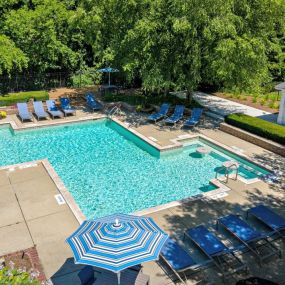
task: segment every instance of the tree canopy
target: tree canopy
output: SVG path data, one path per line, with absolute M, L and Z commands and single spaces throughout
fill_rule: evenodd
M 200 86 L 244 90 L 255 90 L 267 82 L 285 80 L 285 0 L 279 0 L 143 0 L 28 0 L 3 0 L 0 4 L 0 73 L 13 75 L 24 71 L 41 72 L 64 71 L 74 72 L 90 67 L 113 66 L 121 70 L 129 83 L 139 82 L 144 89 L 162 92 L 179 89 L 193 90 Z

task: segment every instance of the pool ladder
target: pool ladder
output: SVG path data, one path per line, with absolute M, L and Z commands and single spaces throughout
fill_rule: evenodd
M 120 106 L 115 105 L 117 106 L 112 107 L 110 111 L 107 112 L 107 117 L 110 118 L 111 118 L 116 115 L 125 115 L 125 113 L 121 110 Z
M 220 181 L 218 177 L 218 173 L 222 170 L 225 170 L 225 176 L 224 176 L 226 179 L 225 183 L 228 183 L 230 171 L 231 169 L 235 169 L 236 170 L 236 174 L 234 180 L 237 180 L 238 174 L 239 172 L 238 171 L 239 167 L 235 164 L 233 164 L 228 167 L 223 166 L 218 168 L 215 172 L 216 172 L 215 178 Z

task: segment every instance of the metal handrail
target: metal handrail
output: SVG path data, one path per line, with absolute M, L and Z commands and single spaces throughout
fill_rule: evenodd
M 228 167 L 222 166 L 217 169 L 216 169 L 215 173 L 216 172 L 215 178 L 218 179 L 218 172 L 221 170 L 225 169 L 225 175 L 224 177 L 226 178 L 226 182 L 224 183 L 227 183 L 229 179 L 230 169 L 235 168 L 236 170 L 236 175 L 234 179 L 235 180 L 237 180 L 238 175 L 238 171 L 239 167 L 235 164 L 233 164 Z

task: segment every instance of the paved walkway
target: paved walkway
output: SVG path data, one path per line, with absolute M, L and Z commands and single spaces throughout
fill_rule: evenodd
M 260 117 L 271 113 L 258 109 L 229 100 L 212 95 L 200 92 L 195 92 L 194 94 L 194 98 L 203 106 L 215 113 L 221 116 L 225 116 L 232 113 L 242 113 L 255 117 Z

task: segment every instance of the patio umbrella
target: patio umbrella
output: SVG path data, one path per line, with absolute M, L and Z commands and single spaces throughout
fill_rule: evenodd
M 114 68 L 109 67 L 105 67 L 107 68 L 103 68 L 96 71 L 103 73 L 108 73 L 108 84 L 110 87 L 110 74 L 114 72 L 119 72 L 119 70 Z
M 78 229 L 66 240 L 72 250 L 74 255 L 75 263 L 90 265 L 112 271 L 118 275 L 118 284 L 120 284 L 120 272 L 125 269 L 142 263 L 158 259 L 161 250 L 168 237 L 155 223 L 152 218 L 135 216 L 122 214 L 117 214 L 93 220 L 84 221 Z

